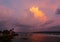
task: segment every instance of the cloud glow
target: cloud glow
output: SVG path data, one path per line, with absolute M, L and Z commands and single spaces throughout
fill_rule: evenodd
M 34 15 L 34 19 L 35 18 L 42 22 L 43 23 L 45 23 L 47 20 L 47 15 L 46 17 L 44 13 L 41 9 L 40 11 L 38 7 L 31 7 L 30 10 Z

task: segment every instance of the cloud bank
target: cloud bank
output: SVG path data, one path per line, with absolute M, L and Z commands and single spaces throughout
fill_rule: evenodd
M 1 25 L 5 26 L 0 28 L 6 28 L 10 29 L 11 28 L 15 28 L 15 31 L 24 31 L 29 30 L 27 31 L 32 30 L 40 30 L 41 28 L 45 28 L 55 25 L 53 26 L 57 25 L 60 25 L 60 21 L 59 23 L 60 19 L 59 20 L 60 17 L 55 15 L 56 8 L 57 9 L 60 5 L 60 0 L 11 0 L 7 1 L 7 0 L 6 1 L 2 0 L 0 0 L 0 22 L 4 21 L 5 22 L 1 23 Z M 33 13 L 32 14 L 29 10 L 29 8 L 33 7 L 31 6 L 35 6 L 39 7 L 39 10 L 43 11 L 47 17 L 48 17 L 47 22 L 46 21 L 43 25 L 39 22 L 41 21 L 38 21 L 36 18 L 35 20 Z M 8 4 L 8 2 L 9 2 L 9 3 Z M 54 22 L 51 22 L 52 21 Z

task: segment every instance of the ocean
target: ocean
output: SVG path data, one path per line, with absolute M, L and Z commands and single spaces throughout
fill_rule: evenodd
M 17 36 L 11 41 L 14 42 L 60 42 L 60 35 L 56 35 L 48 34 L 43 34 L 34 33 L 30 34 L 26 35 L 28 34 L 19 34 L 19 36 Z

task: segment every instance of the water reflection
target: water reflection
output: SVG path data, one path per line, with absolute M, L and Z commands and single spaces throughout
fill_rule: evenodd
M 60 42 L 60 37 L 56 36 L 51 36 L 43 34 L 34 34 L 29 37 L 24 38 L 24 39 L 20 37 L 20 36 L 15 39 L 13 39 L 13 42 Z M 26 38 L 27 38 L 27 39 L 26 40 Z

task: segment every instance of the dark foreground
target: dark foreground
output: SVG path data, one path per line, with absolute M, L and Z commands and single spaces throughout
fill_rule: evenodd
M 15 36 L 15 40 L 14 38 L 12 42 L 60 42 L 60 35 L 53 35 L 43 34 L 39 34 L 33 33 L 32 35 L 27 37 L 28 36 L 24 37 L 21 37 L 21 35 L 16 37 Z
M 37 32 L 31 33 L 27 33 L 23 32 L 17 33 L 12 30 L 8 31 L 9 30 L 5 30 L 2 32 L 0 32 L 0 42 L 60 42 L 60 33 L 52 32 L 54 33 L 50 32 L 41 32 L 35 33 Z M 56 34 L 57 34 L 57 35 L 56 36 Z

